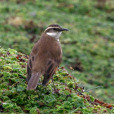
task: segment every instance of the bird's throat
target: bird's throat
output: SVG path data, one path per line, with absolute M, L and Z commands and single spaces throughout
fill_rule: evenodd
M 48 35 L 54 38 L 58 41 L 59 41 L 59 37 L 60 37 L 62 32 L 47 32 L 47 36 Z

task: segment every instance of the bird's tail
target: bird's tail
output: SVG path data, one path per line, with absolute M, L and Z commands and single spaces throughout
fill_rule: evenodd
M 37 84 L 41 75 L 41 73 L 39 72 L 37 73 L 32 73 L 32 75 L 28 82 L 27 90 L 34 90 L 37 86 Z

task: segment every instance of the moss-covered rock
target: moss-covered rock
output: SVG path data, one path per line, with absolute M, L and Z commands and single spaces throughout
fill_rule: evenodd
M 114 13 L 113 8 L 114 10 L 114 5 L 113 0 L 107 0 L 106 4 L 104 4 L 102 8 L 98 8 L 99 3 L 104 0 L 0 0 L 0 45 L 4 48 L 12 48 L 16 50 L 25 54 L 30 54 L 32 48 L 35 42 L 39 39 L 41 34 L 47 26 L 51 24 L 56 23 L 64 27 L 67 27 L 70 31 L 66 33 L 63 33 L 60 39 L 62 45 L 63 53 L 63 60 L 62 64 L 68 69 L 70 65 L 75 70 L 71 71 L 72 75 L 76 76 L 77 79 L 82 80 L 85 87 L 93 95 L 108 103 L 113 103 L 114 99 L 113 95 L 114 93 L 113 88 L 114 84 L 114 80 L 113 76 L 114 72 L 113 68 L 114 66 L 114 42 L 113 44 L 114 38 Z M 6 66 L 3 69 L 12 70 L 10 64 Z M 15 70 L 19 70 L 16 67 Z M 91 89 L 96 88 L 98 89 Z
M 37 89 L 33 91 L 27 91 L 26 89 L 27 85 L 26 78 L 26 65 L 28 56 L 24 55 L 25 54 L 20 53 L 13 49 L 3 50 L 5 49 L 0 49 L 0 112 L 7 113 L 24 113 L 37 114 L 42 113 L 46 114 L 53 113 L 51 114 L 62 113 L 71 113 L 69 114 L 78 113 L 82 113 L 86 114 L 91 113 L 89 114 L 96 113 L 101 113 L 105 112 L 108 113 L 114 111 L 111 109 L 106 109 L 108 108 L 112 108 L 112 105 L 107 105 L 107 107 L 105 103 L 104 107 L 97 104 L 95 104 L 95 98 L 89 95 L 89 93 L 85 93 L 83 92 L 83 88 L 79 87 L 78 84 L 79 83 L 76 78 L 72 77 L 64 68 L 60 68 L 54 76 L 54 81 L 56 89 L 56 92 L 54 89 L 53 84 L 50 80 L 48 86 L 44 87 L 42 85 L 38 85 Z M 41 78 L 40 83 L 42 80 Z

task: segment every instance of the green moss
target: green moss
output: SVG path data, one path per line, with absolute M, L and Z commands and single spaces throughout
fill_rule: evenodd
M 62 66 L 65 66 L 70 74 L 75 76 L 77 81 L 81 82 L 81 85 L 85 87 L 85 90 L 90 92 L 93 96 L 98 98 L 108 103 L 113 103 L 114 99 L 113 94 L 114 94 L 113 87 L 114 80 L 113 76 L 114 72 L 113 73 L 114 61 L 114 53 L 113 55 L 114 50 L 113 46 L 114 46 L 113 40 L 114 34 L 114 18 L 113 5 L 112 1 L 107 1 L 106 5 L 102 9 L 96 8 L 96 1 L 88 0 L 54 0 L 48 1 L 44 0 L 40 1 L 38 0 L 32 1 L 28 0 L 19 1 L 21 0 L 2 0 L 0 6 L 0 47 L 6 48 L 8 52 L 1 48 L 0 49 L 2 53 L 0 53 L 0 64 L 2 60 L 2 64 L 0 67 L 0 77 L 2 76 L 11 78 L 10 81 L 12 85 L 19 82 L 19 76 L 24 80 L 26 77 L 26 70 L 21 68 L 26 66 L 26 63 L 20 61 L 20 63 L 16 62 L 18 61 L 15 55 L 17 55 L 17 51 L 22 52 L 26 54 L 30 54 L 32 48 L 35 42 L 39 39 L 41 34 L 48 25 L 53 23 L 57 23 L 64 27 L 67 27 L 70 31 L 62 34 L 60 40 L 62 44 L 63 54 L 63 59 Z M 54 77 L 55 80 L 60 79 L 60 82 L 57 82 L 56 86 L 61 83 L 65 83 L 65 79 L 63 71 L 59 70 L 56 77 Z M 69 87 L 72 88 L 73 86 L 72 82 L 69 81 L 70 79 L 66 82 L 69 83 Z M 14 56 L 3 57 L 7 53 L 8 56 L 10 52 Z M 74 70 L 69 70 L 69 66 L 73 66 Z M 69 95 L 69 93 L 66 89 L 64 92 Z M 59 78 L 59 72 L 63 77 Z M 2 88 L 5 88 L 6 82 L 5 82 Z M 63 88 L 64 88 L 64 85 L 59 85 Z M 18 79 L 15 81 L 14 76 Z M 26 61 L 23 57 L 22 61 Z M 5 78 L 6 81 L 9 79 Z M 9 49 L 8 49 L 9 47 L 13 49 Z M 0 79 L 0 84 L 2 81 Z M 18 51 L 12 50 L 14 49 Z M 63 90 L 59 91 L 63 92 Z
M 108 112 L 112 111 L 110 110 L 108 110 L 104 107 L 99 106 L 95 107 L 97 105 L 93 105 L 84 99 L 81 95 L 75 93 L 79 91 L 75 91 L 74 89 L 77 82 L 76 79 L 68 74 L 68 72 L 63 69 L 64 68 L 58 70 L 56 74 L 54 76 L 54 80 L 56 88 L 57 93 L 54 93 L 53 86 L 52 82 L 50 81 L 48 85 L 49 86 L 44 87 L 41 85 L 38 86 L 36 90 L 32 91 L 27 91 L 26 89 L 27 85 L 26 80 L 26 68 L 27 56 L 26 56 L 23 54 L 11 49 L 8 49 L 8 51 L 1 49 L 0 51 L 1 55 L 2 53 L 4 58 L 0 64 L 1 68 L 0 77 L 1 84 L 0 85 L 0 101 L 1 105 L 3 108 L 3 112 L 6 113 L 13 113 L 11 112 L 18 113 L 25 113 L 36 114 L 40 112 L 41 113 L 47 113 L 45 114 L 52 113 L 71 113 L 80 112 L 87 113 L 91 113 L 95 111 L 97 112 L 101 112 L 100 109 L 105 110 Z M 9 69 L 4 69 L 3 64 L 4 62 L 4 65 L 7 65 L 6 59 L 9 59 L 9 62 L 10 66 L 14 66 L 13 62 L 14 63 L 15 61 L 16 66 L 14 67 L 10 67 L 13 69 L 7 70 Z M 94 103 L 94 97 L 92 96 L 90 98 L 92 103 L 93 101 Z M 22 62 L 23 64 L 26 67 L 22 67 Z M 82 93 L 86 95 L 88 93 Z M 24 60 L 25 61 L 20 61 L 20 60 Z M 15 68 L 15 67 L 17 67 L 16 71 Z M 14 58 L 12 61 L 12 57 Z

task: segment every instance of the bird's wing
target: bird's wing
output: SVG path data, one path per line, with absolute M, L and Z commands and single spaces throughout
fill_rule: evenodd
M 46 71 L 44 75 L 44 78 L 42 84 L 45 85 L 46 85 L 55 73 L 57 69 L 58 68 L 60 63 L 61 63 L 62 58 L 60 57 L 58 58 L 57 58 L 53 60 L 49 60 L 47 66 Z
M 34 46 L 30 55 L 29 58 L 27 65 L 27 83 L 31 77 L 32 71 L 33 63 L 35 60 L 35 56 L 38 54 L 39 50 L 38 52 L 39 48 L 39 40 Z
M 34 60 L 34 55 L 31 54 L 28 61 L 27 66 L 27 83 L 31 77 L 32 71 L 32 64 Z
M 33 64 L 34 66 L 33 62 L 35 61 L 35 54 L 31 53 L 31 54 L 28 61 L 27 68 L 27 79 L 28 85 L 27 86 L 27 90 L 34 90 L 37 86 L 38 81 L 41 75 L 41 72 L 32 72 L 32 68 L 34 67 Z

